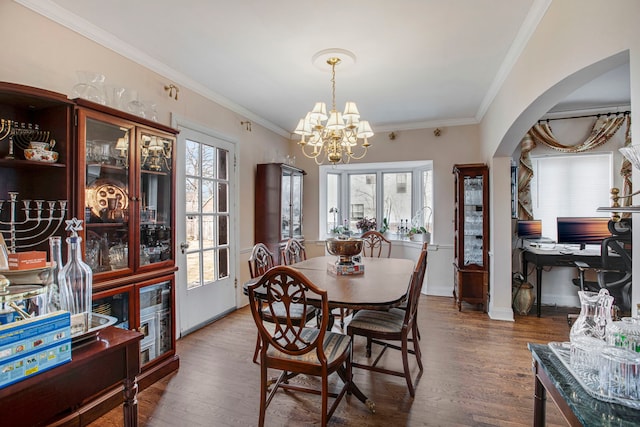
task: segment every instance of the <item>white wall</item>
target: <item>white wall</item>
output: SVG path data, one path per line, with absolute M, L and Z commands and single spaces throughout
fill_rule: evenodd
M 485 115 L 480 126 L 484 161 L 494 158 L 509 157 L 528 128 L 558 102 L 579 87 L 601 74 L 629 60 L 631 69 L 631 109 L 640 102 L 640 35 L 637 19 L 640 14 L 640 2 L 633 0 L 564 0 L 553 1 L 504 83 Z M 511 291 L 511 268 L 508 262 L 496 262 L 491 275 L 491 293 L 504 295 Z M 510 210 L 510 201 L 506 194 L 493 194 L 491 211 L 495 213 Z M 640 256 L 634 259 L 634 272 L 633 297 L 634 305 L 640 301 Z M 507 233 L 493 232 L 498 237 L 492 241 L 492 252 L 512 245 Z M 505 229 L 510 226 L 496 217 L 492 221 L 492 229 Z M 501 175 L 491 174 L 494 183 L 500 180 L 508 181 L 510 177 L 503 171 Z M 640 135 L 640 124 L 636 119 L 632 125 L 632 134 Z M 634 233 L 634 245 L 640 245 L 640 233 Z M 508 311 L 506 306 L 499 311 Z
M 74 97 L 72 88 L 77 83 L 76 70 L 89 70 L 99 72 L 107 76 L 107 83 L 138 90 L 141 98 L 157 104 L 160 124 L 171 125 L 171 113 L 211 129 L 237 141 L 238 166 L 240 170 L 238 187 L 239 201 L 239 243 L 240 252 L 238 267 L 240 284 L 249 279 L 247 263 L 249 250 L 253 244 L 254 198 L 255 164 L 270 161 L 273 152 L 287 153 L 290 141 L 254 123 L 249 133 L 240 122 L 246 119 L 186 88 L 180 88 L 179 100 L 172 100 L 164 90 L 164 85 L 172 83 L 165 78 L 11 1 L 1 0 L 0 5 L 0 16 L 2 20 L 0 27 L 0 38 L 3 42 L 2 55 L 0 62 L 0 80 L 46 89 Z M 239 292 L 239 302 L 243 298 Z

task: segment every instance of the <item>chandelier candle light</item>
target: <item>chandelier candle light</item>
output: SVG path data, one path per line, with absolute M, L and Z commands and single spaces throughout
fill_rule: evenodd
M 335 51 L 326 61 L 331 67 L 332 77 L 332 108 L 328 116 L 325 102 L 317 102 L 313 108 L 304 118 L 300 119 L 294 133 L 301 136 L 301 140 L 298 142 L 304 155 L 315 160 L 316 164 L 321 165 L 326 158 L 331 164 L 341 163 L 349 163 L 351 159 L 361 160 L 365 155 L 370 144 L 368 140 L 374 133 L 368 121 L 360 119 L 360 115 L 355 102 L 346 102 L 343 114 L 336 110 L 335 68 L 342 61 Z M 352 150 L 362 138 L 361 146 L 363 150 L 359 155 Z M 306 146 L 312 146 L 312 151 L 308 152 Z M 316 55 L 315 58 L 328 51 L 324 51 Z M 350 53 L 340 51 L 340 53 L 348 54 Z

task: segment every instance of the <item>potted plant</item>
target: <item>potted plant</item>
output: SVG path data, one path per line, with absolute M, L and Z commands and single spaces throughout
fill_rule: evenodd
M 356 227 L 363 232 L 376 229 L 377 224 L 375 218 L 367 219 L 369 218 L 364 217 L 356 222 Z
M 418 227 L 413 227 L 410 229 L 408 234 L 411 241 L 420 242 L 429 242 L 430 240 L 430 233 L 422 226 Z

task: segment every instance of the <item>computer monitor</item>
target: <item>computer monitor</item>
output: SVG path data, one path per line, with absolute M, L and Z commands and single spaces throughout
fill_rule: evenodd
M 517 236 L 522 239 L 539 239 L 542 235 L 542 220 L 518 220 L 517 225 Z
M 602 240 L 611 236 L 608 226 L 610 218 L 606 217 L 557 217 L 557 242 L 560 244 L 579 244 L 581 249 L 584 249 L 585 245 L 590 244 L 597 245 L 601 244 Z

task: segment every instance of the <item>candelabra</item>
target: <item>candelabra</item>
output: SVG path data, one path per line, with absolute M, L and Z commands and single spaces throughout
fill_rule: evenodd
M 9 151 L 6 157 L 8 159 L 15 159 L 14 146 L 15 145 L 24 150 L 24 149 L 29 148 L 31 141 L 39 141 L 49 143 L 50 133 L 49 131 L 44 131 L 39 129 L 39 124 L 23 123 L 19 124 L 18 122 L 6 119 L 0 119 L 0 141 L 8 137 L 9 139 Z M 54 144 L 53 139 L 50 148 L 52 150 Z
M 66 200 L 49 201 L 23 199 L 21 209 L 17 192 L 9 192 L 9 200 L 0 200 L 0 218 L 6 218 L 5 204 L 8 204 L 9 220 L 0 220 L 0 232 L 10 235 L 7 240 L 9 253 L 15 253 L 17 249 L 24 249 L 36 246 L 48 240 L 57 230 L 65 219 L 67 204 Z

